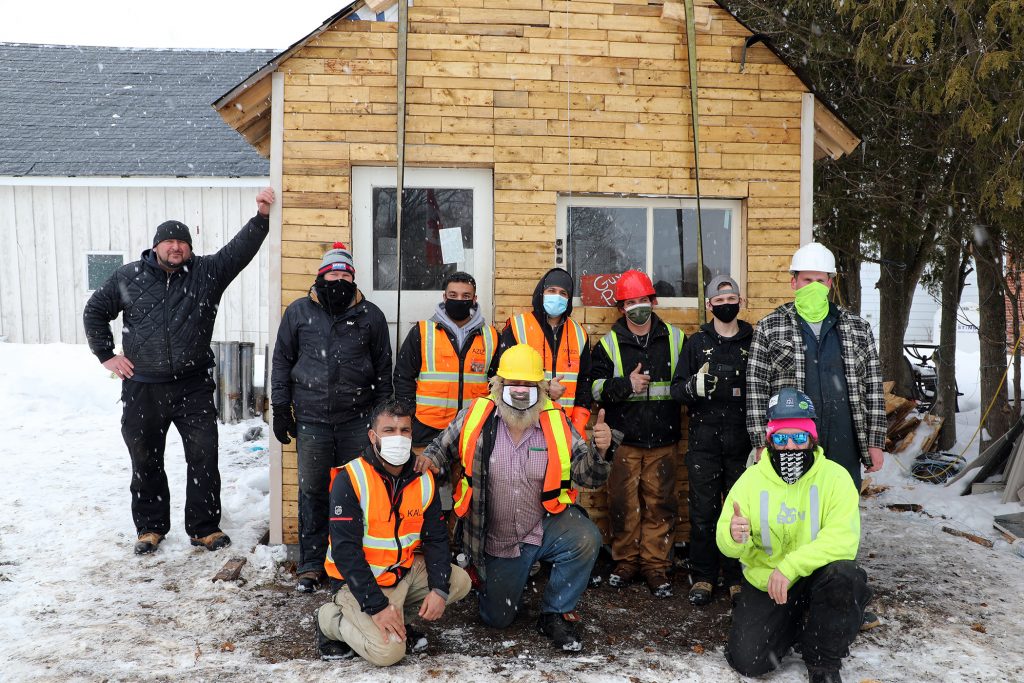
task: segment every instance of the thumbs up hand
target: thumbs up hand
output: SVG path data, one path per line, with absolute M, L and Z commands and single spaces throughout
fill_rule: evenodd
M 566 391 L 566 387 L 561 382 L 563 375 L 555 375 L 549 382 L 548 390 L 549 398 L 555 402 L 559 401 Z
M 738 544 L 742 544 L 746 543 L 750 536 L 750 524 L 749 519 L 745 518 L 740 509 L 738 502 L 733 501 L 733 516 L 730 523 L 730 531 L 732 539 Z
M 710 363 L 706 362 L 690 379 L 687 386 L 687 391 L 692 397 L 709 398 L 714 392 L 716 388 L 718 379 L 715 375 L 710 374 Z
M 612 436 L 610 427 L 605 421 L 605 410 L 601 409 L 598 414 L 597 421 L 592 430 L 594 447 L 603 458 L 612 442 Z
M 632 387 L 633 393 L 641 393 L 646 391 L 651 380 L 649 374 L 642 372 L 642 364 L 638 362 L 636 368 L 630 373 L 629 377 Z

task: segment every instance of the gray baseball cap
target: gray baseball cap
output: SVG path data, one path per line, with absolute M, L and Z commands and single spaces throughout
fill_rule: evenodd
M 733 294 L 740 295 L 740 289 L 736 281 L 727 275 L 719 275 L 712 279 L 705 288 L 705 295 L 707 299 L 724 294 Z M 727 284 L 730 288 L 721 288 Z

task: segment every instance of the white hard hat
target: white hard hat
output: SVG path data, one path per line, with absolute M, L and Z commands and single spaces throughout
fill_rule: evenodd
M 836 272 L 835 258 L 832 252 L 819 242 L 811 242 L 798 249 L 794 254 L 790 268 L 790 272 L 811 271 L 823 272 L 833 276 Z

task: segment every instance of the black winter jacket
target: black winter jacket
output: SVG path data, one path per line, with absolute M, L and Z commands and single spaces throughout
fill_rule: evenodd
M 122 345 L 124 356 L 134 364 L 133 382 L 164 382 L 195 374 L 214 366 L 211 341 L 218 305 L 225 289 L 256 255 L 269 230 L 269 218 L 256 214 L 222 249 L 209 256 L 194 255 L 175 273 L 167 273 L 158 265 L 153 249 L 145 249 L 140 260 L 120 267 L 89 299 L 83 312 L 83 323 L 91 350 L 102 363 L 114 356 L 114 338 L 109 324 L 123 310 Z
M 670 337 L 664 323 L 656 314 L 652 314 L 652 326 L 646 348 L 642 347 L 628 328 L 624 319 L 620 318 L 611 329 L 617 334 L 625 377 L 614 378 L 614 365 L 600 341 L 596 341 L 592 353 L 592 377 L 595 397 L 606 411 L 606 420 L 610 426 L 623 432 L 625 445 L 643 448 L 654 448 L 672 444 L 680 440 L 681 406 L 676 400 L 641 401 L 627 402 L 634 390 L 628 376 L 640 362 L 643 370 L 648 370 L 652 382 L 671 382 Z
M 733 337 L 723 337 L 714 330 L 714 321 L 707 322 L 686 341 L 680 363 L 673 378 L 671 391 L 674 398 L 688 406 L 691 417 L 701 416 L 702 421 L 712 420 L 731 424 L 744 425 L 746 414 L 746 366 L 754 328 L 746 321 L 738 320 L 739 332 Z M 716 387 L 710 398 L 690 395 L 687 386 L 689 380 L 706 363 L 710 363 L 709 373 L 719 378 Z
M 396 398 L 405 402 L 412 406 L 416 406 L 416 391 L 417 381 L 423 366 L 422 349 L 422 340 L 418 324 L 411 328 L 402 345 L 395 364 L 394 377 L 394 392 Z M 414 417 L 412 438 L 414 446 L 425 446 L 440 434 L 441 430 L 422 423 Z M 462 348 L 458 352 L 460 363 L 464 362 L 465 357 L 476 338 L 482 333 L 482 329 L 477 329 L 468 336 Z M 456 345 L 455 335 L 443 325 L 432 320 L 427 323 L 432 324 L 445 333 L 454 349 Z M 487 373 L 488 378 L 493 377 L 496 371 L 498 357 L 496 352 Z M 468 406 L 471 399 L 463 401 L 460 393 L 459 411 Z M 462 372 L 460 364 L 460 379 Z
M 363 611 L 372 616 L 389 606 L 389 601 L 377 583 L 363 553 L 364 526 L 362 509 L 352 485 L 350 477 L 342 472 L 335 477 L 330 494 L 330 516 L 329 528 L 332 558 Z M 447 599 L 451 569 L 447 527 L 442 512 L 437 485 L 434 496 L 425 510 L 421 536 L 421 548 L 427 568 L 429 589 L 441 591 Z M 415 458 L 411 458 L 397 478 L 386 472 L 371 446 L 362 453 L 362 457 L 382 476 L 391 498 L 392 508 L 398 503 L 396 492 L 400 492 L 419 475 L 414 470 Z M 396 518 L 396 531 L 401 520 Z
M 272 403 L 276 405 L 292 403 L 297 422 L 337 424 L 368 416 L 374 406 L 392 395 L 392 358 L 388 325 L 380 309 L 357 292 L 354 302 L 340 315 L 330 315 L 311 294 L 293 302 L 288 306 L 280 323 L 272 361 Z

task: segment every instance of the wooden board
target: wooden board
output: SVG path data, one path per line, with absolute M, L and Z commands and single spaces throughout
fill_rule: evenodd
M 242 569 L 246 563 L 246 558 L 240 557 L 235 557 L 228 560 L 212 579 L 213 582 L 222 581 L 233 581 L 238 580 Z

